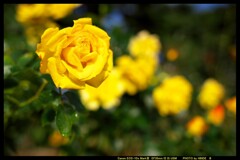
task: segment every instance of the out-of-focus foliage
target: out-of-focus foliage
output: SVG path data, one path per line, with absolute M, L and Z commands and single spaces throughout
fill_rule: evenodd
M 88 155 L 115 156 L 119 155 L 178 156 L 236 156 L 236 150 L 236 5 L 229 5 L 206 12 L 196 12 L 188 5 L 146 4 L 81 4 L 70 7 L 66 5 L 59 7 L 42 4 L 34 7 L 29 4 L 21 6 L 17 4 L 4 4 L 4 136 L 4 155 Z M 97 89 L 87 86 L 85 90 L 67 90 L 56 88 L 51 76 L 40 72 L 40 60 L 36 54 L 37 46 L 45 29 L 56 26 L 60 29 L 73 26 L 73 20 L 88 17 L 92 19 L 92 24 L 106 31 L 110 38 L 110 48 L 113 52 L 113 69 L 108 78 Z M 182 80 L 172 82 L 166 86 L 167 81 L 176 76 L 180 76 Z M 161 89 L 153 96 L 156 89 L 162 85 L 166 89 Z M 161 110 L 167 111 L 175 114 L 163 114 Z M 210 78 L 211 83 L 206 84 Z M 30 6 L 31 10 L 26 9 Z

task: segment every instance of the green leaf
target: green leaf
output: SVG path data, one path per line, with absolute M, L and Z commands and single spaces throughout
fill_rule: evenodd
M 41 120 L 42 126 L 47 126 L 45 125 L 52 123 L 55 118 L 55 112 L 52 108 L 49 108 L 45 109 L 45 110 L 42 115 Z
M 73 123 L 78 117 L 77 113 L 74 111 L 73 107 L 69 104 L 66 104 L 58 106 L 56 118 L 56 123 L 58 128 L 60 132 L 63 136 L 69 136 L 72 128 Z
M 33 58 L 34 57 L 33 53 L 29 52 L 31 53 L 26 53 L 18 59 L 17 64 L 20 66 L 24 66 L 28 64 Z

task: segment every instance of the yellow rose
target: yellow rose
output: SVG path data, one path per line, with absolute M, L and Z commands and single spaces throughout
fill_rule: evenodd
M 208 126 L 204 118 L 200 116 L 196 116 L 189 121 L 188 122 L 186 126 L 188 134 L 193 136 L 200 137 L 204 135 L 207 131 L 208 130 Z
M 207 120 L 211 123 L 217 126 L 221 125 L 224 119 L 225 115 L 225 111 L 223 106 L 221 105 L 219 105 L 214 108 L 210 110 L 208 110 L 207 116 Z
M 218 105 L 220 103 L 224 96 L 225 92 L 224 86 L 220 83 L 214 79 L 210 78 L 206 80 L 202 86 L 200 92 L 198 96 L 198 100 L 202 108 L 203 107 L 205 109 L 211 109 Z
M 82 4 L 18 4 L 16 10 L 16 18 L 18 22 L 23 23 L 27 23 L 38 22 L 40 18 L 41 19 L 51 18 L 52 19 L 58 19 L 62 18 L 66 16 L 70 13 L 77 7 L 81 5 Z
M 230 98 L 225 101 L 225 105 L 227 109 L 236 115 L 236 96 L 234 96 Z
M 31 24 L 33 23 L 30 23 L 24 26 L 25 28 L 25 33 L 27 40 L 28 44 L 35 47 L 36 46 L 36 42 L 37 44 L 41 38 L 41 36 L 46 29 L 52 27 L 58 27 L 58 26 L 55 22 L 48 19 L 40 19 L 36 22 L 38 23 Z
M 40 72 L 50 74 L 56 87 L 59 87 L 65 89 L 83 89 L 86 84 L 90 85 L 94 87 L 98 87 L 105 79 L 107 77 L 113 66 L 113 54 L 110 48 L 110 38 L 106 32 L 96 26 L 92 25 L 92 21 L 91 18 L 81 18 L 74 21 L 73 27 L 68 27 L 60 30 L 57 28 L 48 28 L 43 34 L 41 38 L 41 43 L 38 44 L 36 52 L 41 60 L 40 67 Z
M 59 19 L 64 17 L 71 13 L 74 9 L 82 5 L 83 4 L 47 4 L 46 8 L 48 9 L 48 14 L 54 19 Z
M 159 38 L 158 35 L 152 34 L 151 34 L 147 31 L 146 30 L 142 30 L 135 36 L 130 39 L 128 46 L 129 51 L 132 56 L 137 57 L 150 57 L 155 59 L 155 60 L 159 59 L 157 57 L 161 49 L 161 43 Z
M 125 86 L 126 92 L 131 95 L 134 95 L 138 92 L 136 91 L 141 91 L 147 88 L 150 83 L 153 76 L 156 70 L 156 64 L 154 60 L 154 59 L 149 58 L 147 59 L 140 58 L 134 59 L 132 57 L 125 55 L 117 58 L 116 62 L 117 66 L 122 72 L 122 76 Z
M 164 116 L 172 114 L 173 115 L 177 114 L 184 110 L 188 109 L 191 101 L 192 87 L 191 83 L 187 82 L 189 81 L 182 76 L 178 75 L 176 76 L 170 77 L 165 79 L 162 84 L 157 87 L 153 90 L 153 99 L 156 106 L 158 110 L 160 115 Z
M 101 106 L 105 109 L 110 109 L 119 105 L 121 99 L 120 99 L 124 92 L 124 85 L 122 81 L 121 76 L 120 70 L 116 69 L 118 68 L 113 68 L 112 72 L 111 73 L 101 85 L 97 88 L 92 87 L 88 85 L 85 86 L 87 87 L 83 90 L 79 90 L 80 97 L 83 104 L 87 109 L 92 110 L 94 111 L 99 109 L 100 105 Z
M 64 17 L 71 13 L 75 8 L 81 5 L 82 4 L 18 4 L 16 8 L 16 20 L 21 23 L 24 27 L 25 31 L 25 36 L 26 34 L 28 44 L 34 46 L 35 48 L 36 43 L 39 42 L 40 38 L 42 34 L 47 28 L 58 27 L 58 26 L 53 20 L 59 19 Z
M 21 23 L 25 24 L 27 23 L 31 23 L 37 21 L 38 21 L 39 17 L 41 19 L 45 19 L 49 16 L 48 15 L 46 11 L 46 4 L 18 4 L 16 8 L 16 20 Z

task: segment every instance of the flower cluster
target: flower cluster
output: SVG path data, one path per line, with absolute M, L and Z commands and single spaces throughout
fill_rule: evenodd
M 147 89 L 154 76 L 159 64 L 158 59 L 161 47 L 160 41 L 156 35 L 152 35 L 144 30 L 140 32 L 134 37 L 131 38 L 128 47 L 130 55 L 123 55 L 116 58 L 116 66 L 113 66 L 113 54 L 110 48 L 110 38 L 104 30 L 92 25 L 92 18 L 81 18 L 74 21 L 73 27 L 68 27 L 60 30 L 57 28 L 48 28 L 43 34 L 41 38 L 41 43 L 38 44 L 36 52 L 41 59 L 40 72 L 50 74 L 56 86 L 65 89 L 77 89 L 82 103 L 86 109 L 93 111 L 97 110 L 101 107 L 105 109 L 110 109 L 120 105 L 122 96 L 126 93 L 133 96 L 138 92 Z M 193 89 L 192 84 L 183 76 L 177 75 L 175 76 L 164 76 L 162 83 L 153 89 L 152 96 L 154 104 L 161 116 L 172 115 L 176 115 L 183 111 L 185 111 L 189 108 L 192 98 L 192 93 Z M 207 132 L 210 123 L 217 126 L 221 125 L 225 116 L 224 106 L 220 105 L 224 95 L 224 88 L 220 83 L 210 77 L 203 84 L 198 97 L 198 101 L 203 108 L 208 109 L 206 119 L 199 115 L 192 118 L 186 125 L 187 133 L 192 136 L 201 137 Z M 176 49 L 171 49 L 166 53 L 170 62 L 176 60 L 179 54 Z M 236 113 L 236 102 L 233 97 L 224 103 L 230 110 Z
M 218 126 L 221 125 L 224 119 L 225 115 L 224 107 L 221 105 L 219 105 L 214 108 L 208 111 L 207 116 L 207 120 L 214 125 Z
M 150 34 L 147 30 L 141 30 L 137 35 L 132 37 L 129 42 L 128 47 L 130 55 L 124 55 L 120 57 L 117 58 L 116 63 L 117 67 L 119 67 L 122 71 L 122 76 L 124 80 L 126 92 L 130 95 L 135 95 L 138 91 L 142 91 L 146 89 L 150 84 L 150 82 L 154 74 L 157 69 L 159 63 L 158 58 L 161 48 L 161 44 L 160 40 L 158 36 L 154 34 Z
M 155 73 L 158 61 L 157 62 L 157 57 L 159 53 L 161 46 L 160 42 L 157 36 L 149 34 L 147 31 L 140 31 L 136 36 L 132 37 L 129 43 L 129 51 L 132 56 L 128 55 L 123 55 L 116 58 L 116 65 L 113 70 L 109 77 L 97 88 L 92 87 L 87 85 L 85 89 L 79 91 L 81 101 L 87 109 L 92 110 L 97 110 L 101 106 L 105 109 L 109 109 L 120 105 L 121 97 L 124 93 L 128 93 L 130 95 L 135 95 L 138 91 L 142 91 L 146 89 L 150 83 L 151 79 Z M 144 48 L 142 45 L 144 42 Z
M 210 124 L 217 126 L 220 126 L 223 122 L 225 117 L 225 113 L 224 106 L 222 105 L 218 105 L 212 109 L 207 110 L 206 115 L 205 117 L 198 115 L 194 117 L 190 120 L 188 121 L 186 125 L 187 133 L 192 136 L 197 137 L 201 137 L 205 134 L 206 134 L 210 127 Z

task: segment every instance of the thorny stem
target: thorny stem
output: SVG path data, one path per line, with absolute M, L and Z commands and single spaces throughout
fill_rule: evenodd
M 43 79 L 43 82 L 38 90 L 34 96 L 25 101 L 19 104 L 21 105 L 18 106 L 22 107 L 32 102 L 39 97 L 39 95 L 48 82 L 46 81 L 48 80 Z
M 15 104 L 20 107 L 22 107 L 30 103 L 36 99 L 37 99 L 39 95 L 45 86 L 46 86 L 47 82 L 44 78 L 43 81 L 43 82 L 39 89 L 34 96 L 23 102 L 20 102 L 16 99 L 14 97 L 6 96 L 7 99 Z

